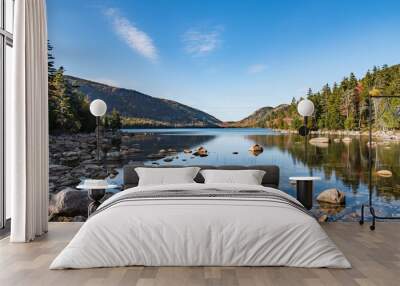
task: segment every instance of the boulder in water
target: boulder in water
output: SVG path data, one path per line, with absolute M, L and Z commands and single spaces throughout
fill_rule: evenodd
M 333 189 L 329 189 L 325 190 L 318 195 L 317 197 L 317 201 L 319 202 L 333 204 L 345 204 L 345 193 L 335 188 L 331 188 Z
M 261 145 L 257 144 L 254 145 L 249 148 L 249 150 L 253 155 L 257 156 L 263 152 L 263 147 Z
M 381 177 L 388 178 L 392 177 L 392 172 L 388 170 L 380 170 L 376 172 L 377 175 Z
M 312 142 L 311 142 L 310 143 L 310 144 L 319 148 L 327 148 L 329 147 L 329 143 Z
M 205 150 L 205 148 L 201 146 L 201 147 L 198 148 L 193 154 L 193 155 L 197 156 L 204 157 L 208 156 L 208 152 L 206 148 Z
M 311 138 L 309 141 L 310 144 L 325 143 L 329 143 L 330 141 L 331 140 L 327 137 L 317 137 L 315 138 Z
M 328 215 L 329 216 L 335 216 L 342 212 L 345 208 L 345 205 L 343 204 L 335 204 L 329 203 L 319 202 L 319 208 L 323 213 Z
M 56 194 L 51 196 L 49 207 L 49 211 L 50 217 L 55 216 L 65 216 L 70 217 L 79 216 L 83 216 L 87 214 L 88 204 L 88 198 L 87 191 L 83 191 L 72 188 L 65 188 Z
M 329 147 L 329 145 L 330 139 L 326 137 L 317 137 L 315 138 L 311 138 L 309 141 L 310 144 L 317 147 L 321 148 L 325 148 Z
M 352 138 L 348 137 L 344 137 L 342 140 L 343 143 L 350 143 L 352 140 Z
M 318 219 L 319 222 L 327 222 L 328 220 L 328 216 L 324 214 L 325 215 L 323 215 L 320 217 Z

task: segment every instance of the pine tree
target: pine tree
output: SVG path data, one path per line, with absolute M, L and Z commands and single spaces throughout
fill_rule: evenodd
M 291 124 L 291 129 L 296 130 L 297 130 L 303 125 L 303 121 L 297 116 L 296 116 L 292 119 Z
M 54 95 L 49 104 L 49 108 L 53 113 L 53 117 L 55 120 L 55 127 L 57 130 L 61 130 L 69 132 L 76 132 L 80 130 L 81 126 L 80 122 L 77 120 L 71 107 L 70 99 L 69 94 L 70 90 L 64 78 L 64 69 L 65 68 L 61 67 L 56 71 L 53 82 L 54 86 Z
M 53 81 L 56 72 L 55 65 L 54 61 L 55 59 L 52 53 L 53 49 L 53 46 L 52 46 L 49 41 L 47 44 L 48 54 L 48 79 L 49 83 Z
M 122 122 L 121 117 L 119 112 L 114 108 L 112 111 L 109 121 L 110 128 L 114 130 L 121 129 L 122 127 Z
M 337 84 L 338 83 L 334 83 L 332 91 L 332 94 L 329 96 L 327 104 L 327 112 L 326 123 L 326 127 L 331 130 L 337 130 L 343 128 L 342 117 L 341 119 L 340 111 L 340 107 L 341 103 L 340 96 L 341 95 L 340 90 Z
M 331 90 L 328 84 L 325 84 L 323 88 L 321 94 L 320 104 L 321 112 L 319 120 L 317 121 L 317 125 L 319 129 L 327 128 L 327 124 L 328 108 L 328 102 L 331 94 Z
M 56 69 L 55 66 L 55 56 L 52 54 L 53 48 L 49 42 L 48 44 L 48 98 L 49 120 L 49 126 L 50 132 L 77 132 L 81 131 L 90 132 L 94 130 L 95 126 L 95 118 L 90 114 L 88 97 L 78 91 L 78 87 L 73 85 L 65 78 L 64 73 L 65 71 L 63 67 Z
M 357 88 L 358 84 L 358 81 L 354 74 L 355 73 L 351 73 L 349 77 L 349 84 L 348 89 L 352 92 L 350 105 L 351 104 L 350 110 L 353 118 L 353 129 L 360 126 L 360 94 Z

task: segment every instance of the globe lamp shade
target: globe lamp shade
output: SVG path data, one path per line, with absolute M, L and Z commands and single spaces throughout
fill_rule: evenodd
M 303 99 L 305 100 L 300 101 L 297 108 L 299 114 L 304 117 L 311 116 L 314 112 L 314 105 L 312 101 L 307 99 Z
M 91 114 L 97 117 L 101 117 L 102 116 L 106 113 L 107 109 L 107 105 L 106 104 L 103 100 L 97 99 L 93 101 L 92 101 L 90 105 L 90 110 Z

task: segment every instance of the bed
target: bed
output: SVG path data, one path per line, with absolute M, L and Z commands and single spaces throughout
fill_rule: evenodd
M 197 175 L 194 183 L 145 186 L 138 186 L 139 178 L 133 165 L 124 167 L 124 184 L 126 189 L 105 201 L 87 221 L 67 246 L 50 265 L 50 269 L 108 267 L 140 265 L 149 266 L 272 266 L 350 268 L 350 264 L 343 254 L 330 239 L 312 215 L 294 198 L 277 189 L 279 184 L 279 168 L 275 166 L 225 166 L 221 167 L 209 166 L 201 166 L 202 169 L 257 169 L 266 171 L 261 185 L 229 184 L 205 184 L 201 174 Z

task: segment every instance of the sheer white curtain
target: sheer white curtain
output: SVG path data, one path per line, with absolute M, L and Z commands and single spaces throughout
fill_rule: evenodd
M 13 92 L 10 97 L 6 98 L 6 187 L 11 189 L 11 233 L 10 242 L 28 242 L 47 231 L 48 225 L 48 96 L 47 61 L 47 29 L 45 0 L 16 0 L 15 6 L 14 59 L 15 64 L 13 74 Z

